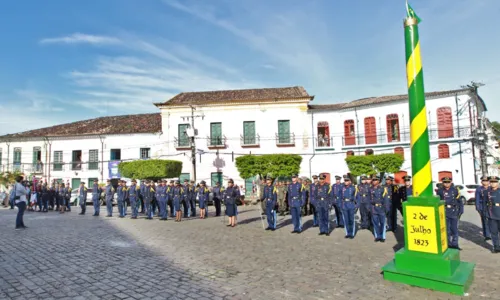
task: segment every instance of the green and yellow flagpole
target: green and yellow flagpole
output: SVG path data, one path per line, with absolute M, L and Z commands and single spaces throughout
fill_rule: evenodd
M 386 280 L 398 282 L 430 289 L 464 295 L 472 282 L 473 278 L 474 264 L 460 261 L 460 252 L 456 249 L 448 249 L 444 203 L 437 197 L 433 193 L 426 105 L 418 26 L 421 20 L 407 2 L 407 17 L 404 21 L 407 82 L 409 106 L 413 183 L 413 196 L 408 198 L 407 202 L 403 203 L 404 215 L 405 247 L 397 252 L 394 259 L 382 268 Z

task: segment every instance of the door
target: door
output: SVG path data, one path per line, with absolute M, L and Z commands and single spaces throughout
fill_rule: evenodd
M 183 183 L 186 178 L 189 182 L 190 178 L 190 173 L 184 173 L 180 174 L 179 180 L 182 185 Z
M 216 183 L 219 182 L 220 182 L 222 187 L 223 183 L 223 173 L 221 172 L 213 172 L 215 173 L 211 173 L 211 187 L 216 186 Z
M 78 189 L 79 185 L 80 187 L 81 179 L 79 178 L 72 178 L 71 182 L 71 186 L 72 190 Z
M 214 146 L 215 145 L 222 145 L 222 132 L 221 123 L 211 123 L 211 142 L 210 144 Z
M 254 185 L 254 181 L 255 183 L 257 182 L 257 178 L 256 176 L 251 178 L 245 179 L 245 196 L 249 197 L 250 195 L 251 197 L 253 189 Z
M 243 126 L 244 144 L 247 145 L 255 145 L 256 143 L 255 121 L 246 121 L 244 123 L 243 121 Z
M 452 179 L 453 179 L 452 174 L 452 172 L 446 171 L 442 171 L 438 172 L 439 183 L 440 182 L 441 182 L 444 177 L 448 177 Z
M 344 123 L 344 144 L 345 146 L 354 145 L 356 144 L 355 137 L 354 120 L 346 120 Z
M 405 171 L 400 171 L 394 174 L 395 183 L 398 184 L 404 184 L 404 179 L 403 179 L 406 175 L 407 177 L 407 172 Z
M 365 131 L 365 143 L 368 144 L 375 144 L 377 143 L 376 126 L 376 121 L 374 117 L 368 117 L 364 119 Z
M 289 144 L 290 142 L 290 121 L 288 120 L 279 120 L 278 123 L 278 132 L 279 144 Z
M 98 178 L 89 178 L 88 181 L 88 189 L 92 189 L 94 184 L 94 180 L 97 180 L 98 182 Z
M 452 111 L 450 107 L 441 107 L 437 109 L 438 129 L 438 138 L 451 138 L 454 136 L 453 131 L 453 122 Z

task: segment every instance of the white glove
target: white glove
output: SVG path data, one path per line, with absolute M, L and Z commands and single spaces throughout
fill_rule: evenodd
M 274 210 L 272 210 L 271 213 L 274 213 Z

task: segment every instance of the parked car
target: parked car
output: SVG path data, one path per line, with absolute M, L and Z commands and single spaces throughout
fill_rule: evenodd
M 462 185 L 457 185 L 458 188 L 460 188 L 460 198 L 464 205 L 471 205 L 475 204 L 475 194 L 476 188 L 480 186 L 476 184 L 466 184 L 465 187 Z
M 78 189 L 74 189 L 71 193 L 71 197 L 70 201 L 71 205 L 75 206 L 79 205 L 78 199 L 79 199 L 78 193 Z M 88 191 L 87 196 L 86 202 L 87 204 L 91 204 L 93 203 L 92 198 L 92 193 Z M 100 198 L 101 206 L 106 204 L 105 198 L 105 194 L 103 193 L 102 193 Z M 117 203 L 117 195 L 115 192 L 113 200 L 113 205 L 116 205 Z

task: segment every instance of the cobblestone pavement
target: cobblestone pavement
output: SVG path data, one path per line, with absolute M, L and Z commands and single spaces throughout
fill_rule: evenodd
M 204 220 L 196 219 L 186 220 L 180 223 L 141 219 L 93 217 L 90 205 L 85 216 L 78 216 L 78 208 L 67 214 L 26 212 L 25 222 L 29 229 L 18 231 L 13 229 L 16 210 L 0 209 L 0 299 L 240 299 L 460 299 L 451 295 L 384 281 L 379 268 L 394 257 L 394 249 L 399 247 L 395 235 L 389 234 L 386 243 L 374 243 L 371 234 L 366 231 L 360 231 L 354 240 L 345 240 L 343 229 L 335 229 L 330 237 L 318 236 L 318 228 L 312 228 L 310 216 L 304 219 L 306 229 L 301 235 L 291 234 L 290 218 L 279 219 L 280 229 L 274 232 L 263 231 L 259 214 L 255 207 L 240 208 L 239 225 L 235 228 L 227 228 L 220 218 L 210 217 Z M 474 283 L 470 291 L 469 299 L 499 299 L 500 257 L 492 254 L 486 249 L 489 245 L 483 242 L 476 221 L 462 221 L 461 227 L 462 260 L 477 263 Z M 472 206 L 467 208 L 467 219 L 476 219 Z M 397 238 L 402 239 L 401 230 Z

